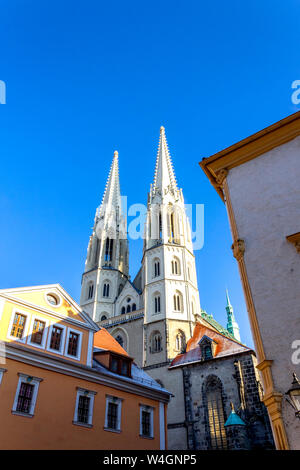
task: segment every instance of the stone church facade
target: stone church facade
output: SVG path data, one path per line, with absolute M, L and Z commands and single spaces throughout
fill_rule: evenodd
M 185 367 L 170 367 L 174 358 L 186 350 L 187 343 L 193 336 L 194 329 L 198 322 L 239 342 L 239 331 L 230 303 L 226 306 L 228 322 L 227 329 L 223 328 L 201 309 L 197 280 L 190 225 L 185 209 L 182 190 L 178 188 L 164 130 L 161 126 L 153 183 L 148 194 L 147 212 L 141 268 L 132 282 L 129 273 L 129 258 L 127 232 L 124 215 L 122 211 L 118 163 L 118 153 L 115 151 L 102 202 L 96 212 L 92 234 L 88 243 L 87 256 L 82 281 L 80 305 L 91 317 L 97 323 L 108 330 L 135 360 L 137 364 L 145 369 L 164 388 L 172 392 L 173 396 L 168 407 L 168 440 L 170 449 L 188 449 L 191 445 L 186 400 Z

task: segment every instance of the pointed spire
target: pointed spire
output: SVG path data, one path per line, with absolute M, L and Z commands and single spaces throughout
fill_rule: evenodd
M 227 317 L 227 329 L 233 336 L 236 340 L 240 341 L 240 336 L 238 323 L 236 322 L 232 305 L 231 305 L 228 293 L 228 291 L 226 288 L 226 299 L 227 303 L 226 307 Z
M 100 207 L 98 209 L 97 213 L 99 216 L 102 210 L 107 211 L 107 209 L 113 207 L 117 209 L 121 210 L 121 196 L 120 191 L 119 172 L 118 153 L 119 152 L 115 151 L 109 174 L 106 185 L 104 193 Z
M 228 293 L 228 289 L 226 289 L 226 293 L 227 307 L 231 307 L 232 308 L 229 297 Z
M 165 132 L 165 128 L 161 125 L 160 132 L 159 145 L 158 150 L 155 169 L 153 186 L 152 187 L 153 193 L 158 189 L 163 195 L 163 190 L 169 186 L 174 190 L 177 190 L 177 185 L 172 163 L 168 148 Z

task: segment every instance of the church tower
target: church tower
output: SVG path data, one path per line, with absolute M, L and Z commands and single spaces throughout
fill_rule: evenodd
M 125 284 L 128 278 L 128 244 L 125 224 L 125 220 L 122 214 L 119 177 L 118 156 L 118 152 L 115 151 L 101 205 L 97 208 L 94 223 L 92 234 L 90 237 L 88 246 L 84 272 L 82 278 L 82 283 L 80 305 L 91 317 L 94 321 L 98 322 L 106 320 L 114 315 L 114 305 L 115 301 Z
M 195 265 L 189 221 L 186 214 L 182 190 L 178 188 L 167 143 L 164 127 L 161 126 L 159 143 L 153 183 L 150 188 L 148 198 L 144 245 L 142 264 L 143 282 L 144 324 L 144 359 L 143 364 L 145 368 L 159 367 L 159 364 L 166 364 L 180 352 L 184 350 L 187 341 L 191 336 L 196 314 L 200 314 L 200 304 Z

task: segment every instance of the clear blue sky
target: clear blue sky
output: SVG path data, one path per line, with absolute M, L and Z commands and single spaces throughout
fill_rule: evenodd
M 201 159 L 214 153 L 298 110 L 291 102 L 291 82 L 300 78 L 299 31 L 300 4 L 298 0 L 232 1 L 113 1 L 1 0 L 1 50 L 0 77 L 7 85 L 7 105 L 0 105 L 1 165 L 0 203 L 1 215 L 0 248 L 0 288 L 60 282 L 75 299 L 79 300 L 81 276 L 95 209 L 100 202 L 114 149 L 119 151 L 122 194 L 127 195 L 130 203 L 145 203 L 153 174 L 160 126 L 164 125 L 179 185 L 183 188 L 186 203 L 205 203 L 205 247 L 196 254 L 201 305 L 225 325 L 225 290 L 227 286 L 241 329 L 242 340 L 251 346 L 252 342 L 237 266 L 230 249 L 231 239 L 225 207 L 198 165 Z M 135 275 L 141 260 L 141 242 L 130 242 L 131 275 Z

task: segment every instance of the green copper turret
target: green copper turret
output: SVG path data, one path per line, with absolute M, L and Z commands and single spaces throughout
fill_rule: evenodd
M 240 341 L 240 336 L 238 323 L 236 321 L 234 316 L 233 309 L 232 305 L 231 305 L 228 293 L 228 291 L 226 288 L 226 295 L 227 303 L 226 307 L 227 317 L 227 329 L 233 336 L 236 340 Z

